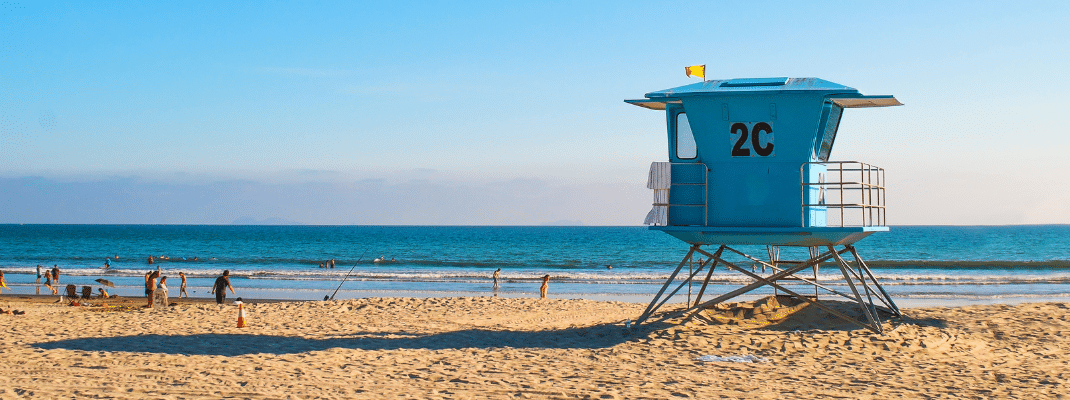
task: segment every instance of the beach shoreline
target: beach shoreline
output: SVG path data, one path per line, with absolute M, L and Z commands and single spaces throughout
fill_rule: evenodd
M 1029 303 L 1049 303 L 1070 302 L 1070 298 L 1063 296 L 1014 296 L 971 298 L 930 297 L 906 298 L 892 296 L 898 307 L 907 308 L 959 307 L 982 305 L 1013 305 Z M 371 298 L 417 298 L 492 297 L 519 299 L 537 297 L 538 292 L 504 292 L 484 291 L 424 292 L 395 290 L 391 291 L 381 290 L 372 291 L 342 290 L 337 293 L 336 300 L 351 300 Z M 240 296 L 247 302 L 284 302 L 323 301 L 321 295 L 330 296 L 331 291 L 294 294 L 290 291 L 238 287 L 238 295 L 228 294 L 227 303 L 232 302 Z M 585 300 L 647 304 L 653 299 L 653 294 L 636 294 L 616 293 L 594 294 L 589 293 L 577 294 L 550 292 L 548 298 L 567 300 Z M 56 303 L 60 301 L 60 295 L 13 293 L 0 293 L 0 303 L 6 298 L 15 298 L 41 303 Z M 199 297 L 204 294 L 197 291 L 187 298 L 169 297 L 170 301 L 184 304 L 215 303 L 214 297 Z M 669 299 L 668 304 L 681 304 L 691 302 L 685 292 Z M 760 294 L 748 294 L 737 297 L 741 301 L 752 301 L 767 296 Z M 118 295 L 117 298 L 145 302 L 145 297 Z M 93 300 L 100 299 L 94 295 Z M 132 292 L 128 290 L 122 293 Z M 121 300 L 110 300 L 116 302 Z
M 904 309 L 904 319 L 886 321 L 883 335 L 815 316 L 758 329 L 673 320 L 625 329 L 647 304 L 584 300 L 483 297 L 415 298 L 371 298 L 336 301 L 280 301 L 243 299 L 248 328 L 238 328 L 234 297 L 222 306 L 207 298 L 171 299 L 178 305 L 164 309 L 143 309 L 144 298 L 122 298 L 107 311 L 49 303 L 49 296 L 0 296 L 0 306 L 27 312 L 23 315 L 0 315 L 0 328 L 7 332 L 0 344 L 6 363 L 0 363 L 0 398 L 38 397 L 191 398 L 484 398 L 772 398 L 1005 397 L 1058 398 L 1069 392 L 1070 373 L 1064 372 L 1070 352 L 1070 304 L 1063 302 Z M 764 362 L 703 362 L 702 356 L 745 357 Z

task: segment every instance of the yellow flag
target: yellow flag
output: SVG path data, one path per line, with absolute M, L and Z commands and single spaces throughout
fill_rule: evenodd
M 689 77 L 694 76 L 699 77 L 704 79 L 705 75 L 705 65 L 697 65 L 695 66 L 685 67 L 685 74 Z

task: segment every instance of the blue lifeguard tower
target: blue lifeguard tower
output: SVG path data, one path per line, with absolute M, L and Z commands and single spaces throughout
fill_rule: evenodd
M 708 307 L 767 286 L 877 332 L 882 332 L 879 312 L 902 315 L 852 244 L 874 233 L 889 231 L 885 221 L 885 176 L 882 168 L 860 162 L 829 161 L 844 109 L 903 105 L 892 96 L 864 96 L 853 88 L 816 78 L 750 78 L 746 79 L 712 80 L 646 94 L 645 99 L 625 101 L 633 105 L 665 112 L 668 131 L 668 162 L 656 162 L 651 165 L 648 187 L 654 190 L 654 203 L 645 223 L 690 244 L 690 250 L 638 320 L 641 325 L 684 286 L 696 282 L 705 268 L 705 277 L 697 296 L 682 313 L 693 319 Z M 707 301 L 700 301 L 718 264 L 748 276 L 754 282 Z M 816 301 L 819 288 L 859 304 L 861 317 L 853 317 Z M 818 280 L 818 267 L 824 262 L 838 266 L 845 283 L 832 284 Z M 673 290 L 666 293 L 695 255 L 706 258 Z M 809 258 L 791 260 L 781 257 L 781 249 L 794 247 Z M 751 256 L 738 249 L 758 245 L 766 247 L 764 257 Z M 795 289 L 799 284 L 813 285 L 815 296 L 800 295 Z M 749 271 L 739 264 L 740 258 L 761 266 L 763 272 Z M 702 247 L 718 245 L 712 253 Z M 813 270 L 812 278 L 801 274 Z

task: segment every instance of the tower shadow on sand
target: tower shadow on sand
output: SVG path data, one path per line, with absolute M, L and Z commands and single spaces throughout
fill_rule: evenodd
M 605 324 L 586 327 L 557 330 L 529 331 L 472 329 L 428 334 L 413 334 L 401 332 L 355 332 L 345 337 L 320 339 L 260 334 L 147 335 L 72 339 L 34 344 L 35 348 L 118 352 L 139 352 L 169 354 L 234 356 L 265 353 L 278 355 L 320 351 L 336 348 L 368 350 L 391 350 L 408 349 L 441 350 L 473 348 L 536 348 L 559 349 L 595 349 L 612 347 L 621 343 L 638 339 L 641 335 L 625 333 L 619 324 Z M 644 332 L 669 326 L 667 323 L 655 326 L 643 326 Z

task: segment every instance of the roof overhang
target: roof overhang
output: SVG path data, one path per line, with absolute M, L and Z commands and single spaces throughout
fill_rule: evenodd
M 891 95 L 880 95 L 878 96 L 862 96 L 840 97 L 829 98 L 833 103 L 844 108 L 861 108 L 880 107 L 899 106 L 904 105 Z
M 654 110 L 665 110 L 667 103 L 672 103 L 679 104 L 682 102 L 679 100 L 649 99 L 638 99 L 636 100 L 623 100 L 627 103 L 635 105 L 641 107 Z

